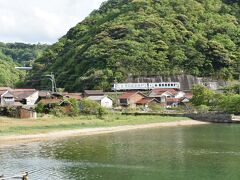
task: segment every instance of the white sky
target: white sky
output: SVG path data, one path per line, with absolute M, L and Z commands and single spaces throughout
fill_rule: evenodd
M 102 2 L 106 0 L 0 0 L 0 42 L 8 42 L 43 43 L 51 43 L 55 42 L 62 36 L 67 33 L 67 31 L 81 21 L 95 9 L 98 9 Z

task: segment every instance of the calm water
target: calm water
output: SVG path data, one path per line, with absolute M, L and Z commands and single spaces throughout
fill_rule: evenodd
M 30 172 L 29 180 L 55 180 L 77 179 L 90 180 L 96 179 L 107 180 L 166 180 L 170 179 L 191 180 L 204 180 L 208 179 L 215 180 L 227 179 L 236 180 L 240 179 L 240 125 L 217 125 L 213 124 L 190 127 L 161 128 L 142 130 L 120 133 L 115 133 L 96 136 L 82 137 L 77 137 L 53 141 L 24 144 L 8 147 L 4 147 L 0 148 L 0 172 L 8 175 L 12 175 L 26 170 Z

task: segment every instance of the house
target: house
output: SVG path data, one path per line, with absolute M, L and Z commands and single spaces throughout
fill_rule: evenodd
M 83 94 L 85 96 L 83 97 L 96 96 L 104 96 L 104 94 L 103 90 L 85 90 Z
M 121 95 L 118 99 L 119 105 L 121 106 L 134 108 L 136 107 L 136 103 L 145 98 L 146 98 L 146 96 L 139 92 L 125 92 L 125 93 Z
M 9 91 L 12 89 L 8 88 L 0 88 L 0 103 L 1 107 L 12 106 L 14 106 L 15 100 L 14 95 Z
M 136 103 L 137 106 L 142 106 L 140 107 L 148 108 L 149 106 L 149 105 L 153 104 L 157 104 L 160 102 L 156 100 L 158 99 L 152 98 L 144 98 L 142 99 L 137 102 Z
M 158 89 L 154 89 L 150 92 L 149 97 L 153 97 L 160 101 L 161 99 L 161 97 L 165 96 L 167 98 L 183 98 L 185 95 L 186 94 L 182 91 L 178 89 L 172 89 L 160 88 L 156 88 Z
M 90 96 L 88 97 L 87 98 L 87 99 L 98 102 L 102 107 L 108 108 L 112 108 L 113 104 L 113 103 L 112 99 L 106 96 Z
M 38 100 L 39 96 L 39 91 L 38 91 L 35 89 L 15 89 L 11 91 L 10 92 L 14 95 L 15 101 L 15 102 L 19 102 L 23 104 L 24 105 L 32 106 L 35 105 Z
M 181 99 L 185 97 L 186 93 L 178 89 L 174 89 L 159 88 L 155 89 L 154 89 L 150 92 L 149 97 L 155 98 L 162 103 L 165 103 L 167 107 L 174 107 L 178 106 L 181 101 Z

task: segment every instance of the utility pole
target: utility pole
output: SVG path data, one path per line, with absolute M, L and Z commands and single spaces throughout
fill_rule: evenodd
M 117 95 L 117 81 L 116 76 L 114 80 L 114 84 L 115 98 L 115 102 L 116 108 L 118 104 Z
M 44 76 L 49 77 L 50 82 L 51 80 L 52 86 L 52 93 L 57 92 L 57 90 L 55 78 L 54 73 L 53 75 L 52 71 L 50 75 L 46 75 Z

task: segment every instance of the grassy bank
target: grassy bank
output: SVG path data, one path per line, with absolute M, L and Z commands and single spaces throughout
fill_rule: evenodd
M 45 117 L 37 119 L 15 119 L 0 117 L 0 136 L 22 134 L 20 135 L 29 134 L 33 134 L 44 133 L 63 130 L 84 129 L 82 128 L 107 127 L 125 125 L 146 124 L 151 123 L 168 122 L 172 122 L 182 120 L 188 120 L 188 118 L 178 117 L 174 117 L 152 116 L 130 116 L 120 115 L 114 114 L 116 115 L 108 115 L 103 118 L 105 119 L 99 119 L 95 116 L 86 116 L 84 115 L 72 118 L 73 117 L 64 117 L 60 118 L 54 117 Z

